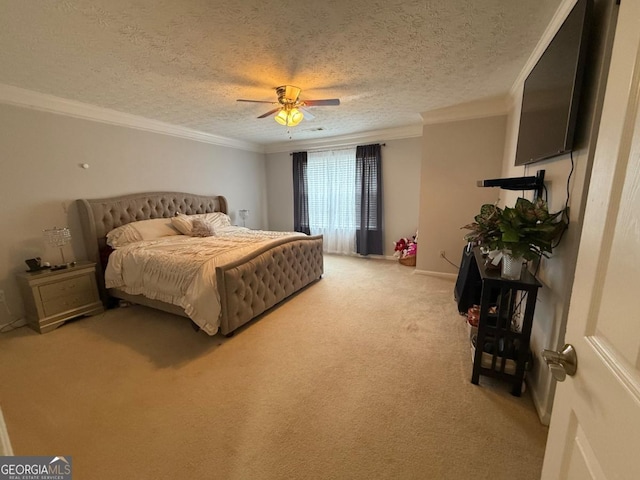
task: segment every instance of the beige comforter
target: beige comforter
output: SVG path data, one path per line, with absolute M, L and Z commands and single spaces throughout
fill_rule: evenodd
M 169 236 L 154 240 L 137 242 L 117 249 L 110 255 L 105 275 L 106 288 L 117 288 L 131 295 L 143 295 L 148 298 L 163 301 L 183 308 L 188 316 L 209 335 L 214 335 L 219 329 L 220 301 L 216 285 L 215 267 L 238 259 L 254 250 L 268 245 L 288 236 L 304 236 L 304 234 L 293 232 L 277 232 L 250 230 L 243 227 L 227 227 L 216 230 L 217 235 L 210 237 L 193 237 L 182 235 Z

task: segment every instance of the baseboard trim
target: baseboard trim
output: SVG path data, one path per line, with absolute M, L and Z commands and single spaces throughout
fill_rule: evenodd
M 378 255 L 377 254 L 361 255 L 356 253 L 355 256 L 365 259 L 370 258 L 368 259 L 385 260 L 393 260 L 393 261 L 397 260 L 396 258 L 392 256 Z
M 415 271 L 414 269 L 414 274 L 430 276 L 443 279 L 455 281 L 457 278 L 457 274 L 453 274 L 441 272 L 430 271 L 424 270 L 420 270 L 416 269 Z
M 368 259 L 377 260 L 397 260 L 394 256 L 377 255 L 375 254 L 363 255 L 354 252 L 350 253 L 323 252 L 324 255 L 343 256 L 358 258 L 366 260 Z
M 0 408 L 0 456 L 12 456 L 14 455 L 6 426 L 2 412 Z
M 546 426 L 549 426 L 551 418 L 551 412 L 547 408 L 540 400 L 535 389 L 533 388 L 529 381 L 525 377 L 525 382 L 529 391 L 541 423 Z

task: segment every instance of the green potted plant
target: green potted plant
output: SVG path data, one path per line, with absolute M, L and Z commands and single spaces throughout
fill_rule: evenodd
M 545 200 L 539 198 L 534 202 L 518 197 L 514 208 L 506 207 L 502 209 L 495 205 L 487 204 L 482 206 L 479 214 L 475 216 L 474 222 L 461 227 L 471 231 L 465 235 L 465 240 L 487 248 L 492 251 L 497 250 L 508 256 L 506 261 L 522 265 L 522 259 L 529 260 L 538 259 L 542 256 L 547 257 L 552 253 L 553 242 L 557 240 L 568 226 L 567 213 L 566 209 L 550 214 Z M 519 271 L 513 275 L 519 277 Z M 506 263 L 503 257 L 503 268 Z

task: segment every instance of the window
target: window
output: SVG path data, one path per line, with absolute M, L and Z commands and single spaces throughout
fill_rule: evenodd
M 324 238 L 324 251 L 331 253 L 383 254 L 383 238 L 381 148 L 381 144 L 374 144 L 330 151 L 314 152 L 298 152 L 293 154 L 294 210 L 294 229 L 314 235 L 322 234 Z
M 308 153 L 307 168 L 309 223 L 310 230 L 312 235 L 322 234 L 324 236 L 325 250 L 330 253 L 355 253 L 356 226 L 357 222 L 356 209 L 356 173 L 355 148 L 340 150 Z

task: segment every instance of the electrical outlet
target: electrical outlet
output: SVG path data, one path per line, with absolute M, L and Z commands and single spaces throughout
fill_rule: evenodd
M 443 258 L 445 258 L 445 252 L 444 250 L 440 250 L 439 252 L 439 256 Z
M 4 290 L 0 290 L 0 302 L 4 303 L 5 301 L 5 294 Z

